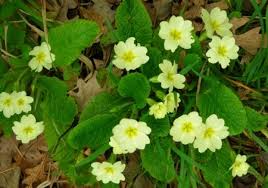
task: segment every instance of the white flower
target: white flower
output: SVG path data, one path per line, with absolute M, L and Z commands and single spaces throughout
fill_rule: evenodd
M 223 119 L 219 119 L 214 113 L 207 118 L 206 123 L 201 126 L 199 132 L 196 136 L 196 140 L 194 142 L 194 148 L 198 148 L 198 151 L 201 153 L 205 152 L 208 149 L 213 152 L 215 152 L 216 149 L 220 149 L 222 146 L 222 139 L 224 139 L 229 135 L 228 128 L 229 127 L 224 126 L 224 121 Z
M 167 108 L 167 112 L 170 113 L 174 112 L 174 110 L 178 107 L 181 100 L 180 99 L 180 94 L 178 93 L 176 93 L 176 95 L 175 94 L 171 92 L 172 93 L 167 94 L 164 99 L 164 104 L 165 104 Z M 176 97 L 174 97 L 177 96 L 177 100 Z
M 49 51 L 51 51 L 51 48 L 49 44 L 45 42 L 41 42 L 43 43 L 39 46 L 34 47 L 32 51 L 29 52 L 29 55 L 34 56 L 31 60 L 30 59 L 29 65 L 31 69 L 37 71 L 35 72 L 40 72 L 45 68 L 49 70 L 52 68 L 52 62 L 55 61 L 55 55 Z
M 43 122 L 36 122 L 36 121 L 35 117 L 31 114 L 27 115 L 23 115 L 20 122 L 15 121 L 14 124 L 14 126 L 12 128 L 13 132 L 16 134 L 16 139 L 22 141 L 22 143 L 28 143 L 32 140 L 36 138 L 43 132 L 44 128 Z
M 249 167 L 250 167 L 248 163 L 246 163 L 246 161 L 247 157 L 244 155 L 240 155 L 239 153 L 236 157 L 235 161 L 231 167 L 230 169 L 232 169 L 232 175 L 233 177 L 238 176 L 240 177 L 246 174 L 247 174 Z
M 167 109 L 166 105 L 162 102 L 158 102 L 160 103 L 157 103 L 151 106 L 149 110 L 149 115 L 154 115 L 155 119 L 160 119 L 164 118 L 167 113 Z
M 194 143 L 193 142 L 202 124 L 202 119 L 197 112 L 192 112 L 187 115 L 183 115 L 176 119 L 175 120 L 171 129 L 170 130 L 170 134 L 173 138 L 173 140 L 177 142 L 181 142 L 184 144 Z
M 213 64 L 219 62 L 222 68 L 224 69 L 229 65 L 230 61 L 238 58 L 238 52 L 239 48 L 235 43 L 235 39 L 232 37 L 224 37 L 221 39 L 218 37 L 213 35 L 212 40 L 209 44 L 210 48 L 207 52 L 206 55 L 208 58 L 209 56 L 208 61 Z
M 13 115 L 15 114 L 14 102 L 14 98 L 9 93 L 3 92 L 0 95 L 0 111 L 3 111 L 3 115 L 7 118 L 9 118 Z
M 208 37 L 211 38 L 215 32 L 219 35 L 223 37 L 226 36 L 232 36 L 232 32 L 229 30 L 232 28 L 232 24 L 230 23 L 229 22 L 226 11 L 222 10 L 221 10 L 217 7 L 215 8 L 213 8 L 210 13 L 207 10 L 203 9 L 202 8 L 201 15 L 202 19 L 205 24 L 205 27 L 207 34 Z
M 14 105 L 15 113 L 18 114 L 22 113 L 23 112 L 27 113 L 27 112 L 31 111 L 31 105 L 29 105 L 33 102 L 33 98 L 29 96 L 27 96 L 25 91 L 21 91 L 23 92 L 14 92 L 13 91 L 12 96 L 14 99 Z
M 136 69 L 140 67 L 141 65 L 146 63 L 147 61 L 148 63 L 149 58 L 146 54 L 147 52 L 147 48 L 142 46 L 140 46 L 140 44 L 137 45 L 134 43 L 135 39 L 134 37 L 131 37 L 127 39 L 126 42 L 121 41 L 116 45 L 114 47 L 115 54 L 115 58 L 112 62 L 114 65 L 120 69 L 126 69 L 127 71 Z
M 147 125 L 145 122 L 139 122 L 133 119 L 127 119 L 125 118 L 120 121 L 120 123 L 113 128 L 113 135 L 110 139 L 109 145 L 113 147 L 113 153 L 116 154 L 131 153 L 135 152 L 136 149 L 140 149 L 140 150 L 145 148 L 145 145 L 150 143 L 150 138 L 146 135 L 150 134 L 151 130 Z
M 179 74 L 177 74 L 177 66 L 175 63 L 173 66 L 171 62 L 167 60 L 163 60 L 163 63 L 159 64 L 160 70 L 161 68 L 162 73 L 160 73 L 157 79 L 161 84 L 161 87 L 165 89 L 169 88 L 170 91 L 172 91 L 174 87 L 178 89 L 181 89 L 185 87 L 184 83 L 186 79 L 185 78 L 183 75 Z
M 121 173 L 123 172 L 125 168 L 125 164 L 122 164 L 121 161 L 119 161 L 113 164 L 106 162 L 98 163 L 100 162 L 95 162 L 90 165 L 93 167 L 92 174 L 96 176 L 97 181 L 101 181 L 105 184 L 112 182 L 119 185 L 120 181 L 124 181 L 125 179 L 124 175 Z
M 163 20 L 160 24 L 160 29 L 159 34 L 160 38 L 164 39 L 164 48 L 167 50 L 171 50 L 172 52 L 176 52 L 175 51 L 178 47 L 179 46 L 185 49 L 190 49 L 191 45 L 194 41 L 194 40 L 191 33 L 193 30 L 192 22 L 188 20 L 184 20 L 181 16 L 177 17 L 176 16 L 172 16 L 168 22 Z

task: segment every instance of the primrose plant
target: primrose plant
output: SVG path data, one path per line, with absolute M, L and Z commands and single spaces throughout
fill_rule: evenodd
M 238 154 L 231 148 L 227 138 L 242 133 L 246 127 L 247 118 L 245 109 L 242 103 L 229 87 L 225 86 L 221 80 L 219 73 L 233 64 L 238 57 L 239 48 L 236 44 L 231 29 L 232 25 L 229 21 L 226 11 L 215 8 L 209 12 L 203 8 L 201 17 L 204 23 L 204 30 L 199 36 L 195 33 L 192 22 L 180 16 L 172 16 L 166 21 L 162 21 L 154 30 L 149 15 L 140 0 L 124 0 L 116 10 L 115 29 L 100 38 L 101 45 L 114 45 L 113 55 L 107 68 L 97 71 L 103 76 L 97 77 L 106 81 L 110 91 L 100 93 L 92 98 L 79 114 L 74 99 L 68 95 L 68 87 L 66 82 L 73 74 L 77 74 L 75 65 L 83 49 L 92 44 L 100 32 L 96 23 L 78 19 L 48 29 L 48 40 L 34 47 L 21 59 L 14 59 L 24 65 L 23 67 L 12 66 L 1 80 L 0 108 L 1 114 L 0 123 L 7 134 L 14 133 L 22 143 L 28 143 L 36 138 L 43 132 L 51 155 L 65 174 L 74 183 L 82 185 L 92 185 L 98 182 L 103 186 L 118 187 L 121 181 L 131 184 L 137 176 L 142 174 L 148 176 L 159 186 L 174 182 L 184 187 L 198 178 L 199 171 L 211 186 L 231 185 L 232 177 L 246 175 L 250 167 L 246 160 L 246 156 Z M 133 160 L 138 162 L 134 177 L 129 176 L 130 164 Z M 14 73 L 20 77 L 15 83 L 9 79 Z M 90 150 L 89 156 L 84 153 L 84 149 Z M 59 80 L 59 74 L 65 81 Z

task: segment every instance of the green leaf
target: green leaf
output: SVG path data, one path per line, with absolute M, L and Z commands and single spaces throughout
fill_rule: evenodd
M 267 126 L 268 121 L 268 117 L 266 114 L 266 116 L 259 113 L 255 110 L 249 107 L 245 107 L 247 113 L 248 121 L 247 128 L 250 130 L 255 131 L 259 131 L 263 129 Z
M 74 62 L 80 55 L 83 49 L 90 46 L 94 41 L 99 32 L 99 29 L 96 23 L 90 21 L 78 19 L 73 21 L 67 22 L 62 25 L 53 28 L 49 30 L 49 42 L 51 46 L 52 52 L 56 57 L 54 64 L 58 66 L 68 65 Z
M 7 39 L 7 43 L 9 48 L 11 48 L 13 50 L 12 48 L 15 48 L 24 43 L 25 36 L 26 32 L 26 25 L 25 23 L 22 23 L 18 24 L 8 24 Z
M 144 44 L 149 44 L 152 39 L 152 25 L 150 17 L 141 0 L 124 0 L 119 6 L 117 9 L 115 18 L 116 22 L 117 33 L 119 40 L 125 41 L 127 38 L 131 37 L 135 37 L 137 41 L 143 45 Z
M 223 143 L 223 145 L 221 149 L 216 151 L 215 153 L 208 152 L 202 153 L 204 154 L 198 153 L 196 154 L 197 160 L 198 163 L 203 166 L 202 171 L 205 178 L 213 187 L 218 188 L 227 187 L 231 184 L 232 178 L 230 168 L 234 161 L 234 157 L 233 152 L 230 147 L 227 143 Z
M 112 135 L 112 130 L 114 126 L 118 123 L 120 119 L 114 115 L 108 114 L 104 114 L 100 115 L 97 115 L 87 120 L 80 123 L 73 129 L 71 131 L 68 137 L 68 142 L 73 148 L 77 149 L 81 149 L 87 147 L 91 149 L 96 149 L 104 144 L 108 143 L 110 138 Z
M 136 103 L 138 108 L 142 108 L 145 107 L 146 103 L 146 99 L 149 97 L 150 91 L 150 85 L 148 80 L 143 74 L 139 73 L 132 73 L 125 76 L 121 79 L 119 83 L 118 90 L 119 94 L 124 97 L 130 97 L 134 99 Z
M 80 122 L 84 121 L 93 117 L 100 114 L 110 113 L 114 113 L 118 115 L 120 115 L 122 109 L 130 104 L 132 104 L 125 98 L 123 98 L 117 95 L 108 93 L 106 92 L 102 92 L 91 99 L 82 112 L 80 118 Z
M 148 62 L 143 65 L 142 66 L 142 73 L 148 78 L 150 78 L 159 75 L 161 72 L 159 66 L 160 63 L 162 63 L 162 56 L 161 51 L 160 51 L 156 48 L 149 48 L 148 55 L 150 58 Z
M 184 66 L 185 66 L 179 73 L 184 75 L 188 73 L 190 70 L 195 69 L 193 70 L 198 71 L 201 67 L 202 64 L 200 63 L 201 61 L 201 57 L 200 59 L 199 55 L 195 54 L 187 54 L 184 59 Z
M 151 134 L 150 134 L 153 138 L 153 136 L 158 137 L 163 137 L 168 136 L 170 128 L 170 124 L 169 119 L 167 116 L 165 118 L 161 119 L 155 119 L 154 116 L 153 116 L 146 114 L 142 116 L 140 120 L 147 123 L 147 124 L 152 130 Z
M 241 102 L 237 96 L 232 92 L 233 91 L 218 81 L 214 77 L 210 77 L 203 80 L 202 91 L 198 97 L 198 101 L 197 105 L 201 114 L 205 121 L 206 118 L 212 114 L 216 114 L 219 118 L 223 118 L 225 122 L 225 126 L 229 127 L 230 135 L 236 135 L 241 133 L 244 129 L 247 124 L 247 115 L 245 110 Z
M 165 139 L 161 139 L 163 140 L 154 140 L 151 144 L 146 146 L 145 148 L 141 153 L 142 164 L 145 170 L 149 172 L 151 176 L 160 181 L 167 182 L 169 182 L 173 180 L 176 174 L 175 168 L 174 167 L 174 163 L 171 154 L 171 140 Z
M 5 1 L 5 3 L 4 1 L 2 5 L 1 3 L 0 10 L 0 20 L 3 21 L 7 20 L 7 19 L 15 13 L 17 8 L 16 7 L 14 4 L 15 3 L 10 3 L 9 1 Z
M 7 72 L 8 70 L 8 66 L 7 65 L 1 57 L 0 58 L 0 73 L 1 75 Z

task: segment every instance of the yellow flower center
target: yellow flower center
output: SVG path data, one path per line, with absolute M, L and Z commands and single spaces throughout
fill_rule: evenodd
M 30 126 L 26 127 L 23 129 L 23 131 L 24 133 L 28 135 L 33 133 L 34 129 Z
M 134 53 L 132 51 L 128 51 L 124 53 L 122 57 L 124 61 L 128 62 L 126 63 L 131 63 L 134 59 L 136 57 Z
M 225 46 L 219 46 L 217 50 L 218 54 L 224 57 L 225 55 L 226 57 L 227 50 Z
M 113 174 L 114 173 L 114 169 L 111 167 L 106 167 L 105 170 L 106 173 L 109 174 Z
M 18 106 L 22 106 L 26 103 L 25 102 L 21 97 L 17 102 Z
M 5 99 L 3 103 L 4 105 L 9 107 L 10 105 L 11 107 L 11 99 Z
M 236 161 L 233 166 L 233 168 L 239 168 L 241 166 L 242 162 L 240 161 Z
M 38 63 L 42 64 L 44 62 L 45 58 L 45 53 L 43 52 L 41 52 L 36 55 L 36 59 L 38 62 Z
M 190 133 L 193 129 L 192 123 L 191 122 L 188 122 L 184 123 L 182 128 L 183 132 Z
M 211 22 L 212 29 L 215 31 L 218 30 L 220 25 L 218 21 L 215 20 Z
M 174 73 L 170 72 L 168 73 L 167 74 L 167 78 L 166 76 L 167 80 L 172 81 L 174 80 Z
M 212 137 L 213 136 L 215 132 L 213 128 L 207 128 L 204 133 L 204 138 L 208 139 Z
M 130 138 L 136 137 L 138 132 L 137 128 L 130 127 L 125 130 L 126 135 Z
M 173 40 L 177 40 L 177 41 L 181 39 L 181 32 L 175 29 L 174 29 L 170 31 L 170 35 Z

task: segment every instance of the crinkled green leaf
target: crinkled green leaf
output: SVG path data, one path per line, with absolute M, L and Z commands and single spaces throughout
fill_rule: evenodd
M 115 18 L 116 22 L 117 33 L 118 39 L 124 41 L 128 38 L 131 37 L 135 37 L 137 41 L 141 44 L 148 44 L 152 39 L 152 25 L 150 17 L 141 0 L 124 0 L 119 6 L 117 9 Z
M 142 73 L 148 78 L 152 78 L 150 77 L 156 76 L 161 73 L 159 66 L 160 63 L 162 63 L 162 56 L 161 51 L 156 48 L 149 48 L 148 51 L 148 55 L 150 58 L 148 62 L 142 65 Z
M 109 113 L 114 113 L 120 115 L 119 112 L 120 114 L 121 110 L 129 104 L 130 104 L 129 100 L 128 100 L 125 98 L 123 98 L 115 94 L 111 94 L 106 92 L 102 92 L 91 99 L 82 112 L 80 118 L 80 122 L 84 121 L 93 117 L 100 114 Z
M 139 73 L 132 73 L 122 77 L 122 78 L 119 83 L 118 90 L 119 94 L 122 96 L 126 97 L 130 97 L 134 99 L 136 103 L 138 108 L 143 108 L 146 104 L 146 100 L 148 97 L 150 93 L 150 85 L 148 80 L 143 74 Z
M 150 135 L 152 136 L 159 137 L 163 137 L 168 136 L 170 128 L 170 124 L 169 119 L 167 116 L 165 118 L 159 119 L 155 119 L 154 116 L 153 116 L 146 114 L 142 116 L 140 120 L 147 123 L 147 124 L 151 129 L 152 131 Z
M 146 171 L 148 171 L 151 176 L 160 181 L 167 182 L 169 182 L 173 180 L 176 174 L 176 172 L 174 166 L 174 162 L 171 155 L 171 151 L 170 147 L 171 147 L 170 141 L 169 139 L 165 139 L 159 140 L 158 139 L 147 145 L 146 145 L 145 149 L 141 151 L 142 166 L 143 166 Z
M 230 168 L 234 161 L 234 156 L 232 151 L 230 147 L 227 143 L 223 143 L 223 145 L 221 149 L 216 151 L 217 152 L 211 153 L 210 151 L 203 153 L 197 153 L 196 155 L 198 164 L 199 162 L 203 167 L 202 171 L 207 182 L 209 182 L 213 187 L 218 188 L 223 188 L 227 187 L 231 184 L 232 178 Z
M 51 46 L 52 52 L 56 57 L 54 64 L 58 66 L 68 65 L 74 62 L 80 55 L 83 49 L 90 46 L 94 41 L 99 32 L 99 29 L 96 23 L 90 21 L 78 19 L 78 20 L 71 21 L 67 22 L 62 25 L 53 28 L 49 30 L 49 42 Z
M 218 117 L 223 118 L 225 122 L 225 126 L 229 127 L 230 135 L 235 135 L 239 134 L 243 131 L 247 124 L 247 115 L 245 110 L 241 102 L 237 96 L 232 92 L 233 91 L 218 81 L 214 78 L 208 78 L 203 80 L 202 89 L 201 93 L 198 97 L 198 103 L 197 105 L 201 114 L 204 119 L 212 114 L 216 114 Z
M 255 110 L 249 107 L 245 107 L 247 113 L 248 121 L 247 128 L 250 130 L 255 131 L 259 131 L 263 129 L 267 126 L 268 122 L 268 118 L 267 114 L 266 116 L 259 113 Z
M 96 149 L 101 146 L 108 143 L 110 138 L 112 135 L 112 130 L 114 126 L 118 123 L 120 119 L 114 115 L 110 114 L 104 114 L 100 115 L 97 115 L 87 120 L 80 123 L 73 129 L 71 131 L 68 137 L 68 141 L 71 146 L 76 149 L 81 149 L 87 147 L 91 149 Z

